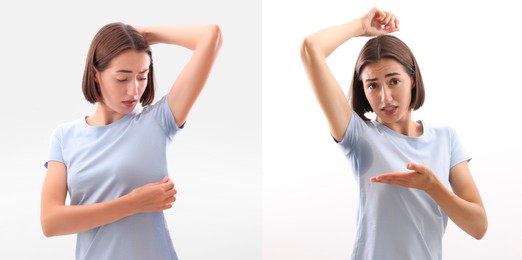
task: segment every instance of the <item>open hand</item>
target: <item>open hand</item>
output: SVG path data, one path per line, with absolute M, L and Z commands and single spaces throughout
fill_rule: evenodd
M 398 185 L 405 187 L 418 189 L 426 191 L 432 186 L 433 182 L 437 180 L 432 170 L 424 165 L 410 162 L 406 164 L 406 168 L 412 171 L 402 172 L 396 172 L 384 173 L 380 175 L 371 177 L 369 181 L 374 182 Z

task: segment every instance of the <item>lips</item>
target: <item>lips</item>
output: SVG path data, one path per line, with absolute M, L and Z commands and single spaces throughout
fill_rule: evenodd
M 137 100 L 133 99 L 131 100 L 122 101 L 123 104 L 128 107 L 133 107 L 137 102 Z
M 380 109 L 383 114 L 387 115 L 391 115 L 395 113 L 397 111 L 398 107 L 396 106 L 386 106 Z

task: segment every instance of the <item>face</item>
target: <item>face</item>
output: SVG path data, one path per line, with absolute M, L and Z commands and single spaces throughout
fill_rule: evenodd
M 411 110 L 410 106 L 411 100 L 411 91 L 413 87 L 412 79 L 406 72 L 403 66 L 394 59 L 382 59 L 376 63 L 366 64 L 361 73 L 365 95 L 369 102 L 376 116 L 377 121 L 389 126 L 400 124 L 407 124 L 411 119 Z
M 125 115 L 131 112 L 139 101 L 147 85 L 148 79 L 148 74 L 150 62 L 150 56 L 145 52 L 140 52 L 133 50 L 127 50 L 114 57 L 105 71 L 101 72 L 96 71 L 96 80 L 99 85 L 103 100 L 99 102 L 105 110 L 110 113 L 115 113 Z

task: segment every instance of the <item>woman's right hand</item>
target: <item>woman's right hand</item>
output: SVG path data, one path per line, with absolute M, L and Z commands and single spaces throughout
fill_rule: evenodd
M 166 175 L 160 182 L 150 183 L 135 189 L 128 194 L 130 200 L 133 208 L 136 213 L 151 212 L 157 212 L 165 210 L 171 208 L 176 199 L 175 195 L 177 192 L 171 179 L 169 179 Z
M 365 36 L 375 36 L 394 32 L 399 30 L 398 25 L 399 27 L 399 21 L 395 15 L 389 12 L 386 12 L 374 7 L 366 14 L 360 18 L 361 20 L 363 30 Z

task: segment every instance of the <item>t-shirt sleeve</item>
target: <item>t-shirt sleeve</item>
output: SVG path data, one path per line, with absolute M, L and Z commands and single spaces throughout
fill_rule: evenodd
M 352 116 L 347 129 L 346 130 L 343 139 L 337 143 L 340 148 L 345 155 L 350 154 L 353 149 L 357 144 L 359 137 L 364 131 L 368 127 L 364 121 L 357 113 L 352 111 Z
M 64 163 L 64 161 L 62 151 L 62 134 L 61 127 L 57 127 L 52 133 L 50 142 L 47 160 L 44 164 L 44 168 L 45 166 L 47 168 L 49 160 L 50 161 L 56 161 Z
M 185 126 L 178 127 L 176 121 L 167 101 L 167 96 L 165 95 L 164 97 L 151 107 L 149 111 L 153 116 L 165 133 L 172 140 L 177 133 L 177 132 Z
M 459 163 L 460 163 L 464 161 L 468 161 L 468 163 L 471 159 L 470 155 L 467 152 L 464 148 L 461 142 L 459 137 L 454 129 L 450 128 L 450 136 L 451 154 L 451 158 L 450 169 Z

